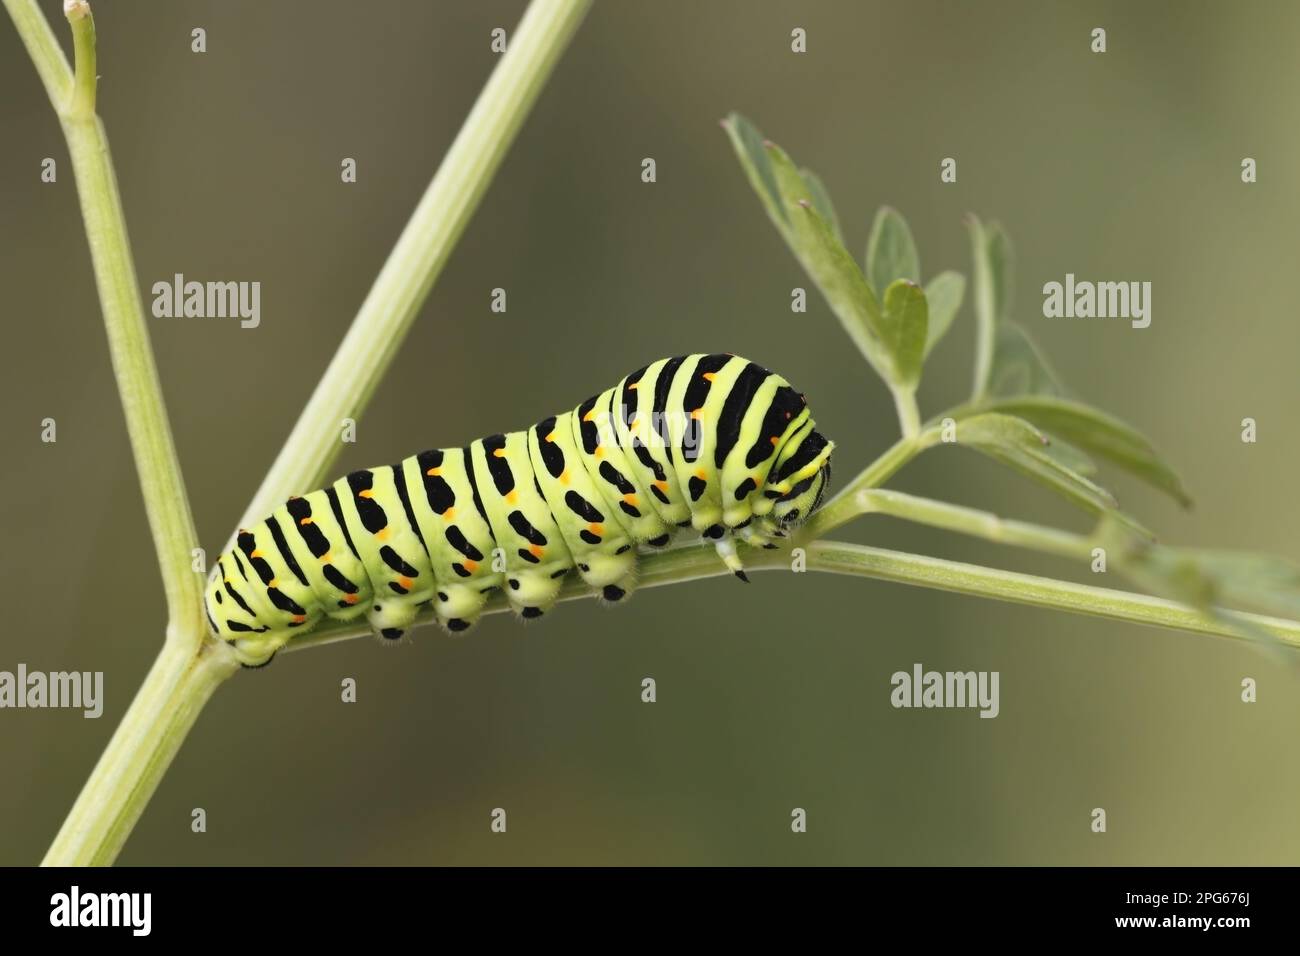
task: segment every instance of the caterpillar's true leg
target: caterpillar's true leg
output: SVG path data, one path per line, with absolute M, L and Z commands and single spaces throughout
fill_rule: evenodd
M 727 567 L 731 570 L 736 577 L 748 584 L 749 579 L 744 570 L 744 566 L 737 553 L 735 539 L 729 535 L 725 535 L 715 540 L 715 548 L 719 556 Z

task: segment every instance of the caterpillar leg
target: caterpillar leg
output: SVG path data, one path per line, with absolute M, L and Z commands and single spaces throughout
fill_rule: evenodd
M 736 577 L 748 584 L 749 578 L 745 572 L 743 564 L 737 553 L 735 538 L 726 534 L 715 540 L 715 549 L 725 565 L 731 570 Z
M 577 568 L 585 583 L 606 603 L 616 603 L 625 599 L 635 588 L 637 559 L 634 547 L 630 543 L 613 553 L 591 550 L 581 555 Z
M 403 637 L 404 633 L 414 622 L 418 613 L 418 605 L 399 601 L 384 601 L 373 603 L 365 614 L 375 635 L 383 641 L 395 641 Z
M 471 585 L 450 583 L 442 586 L 435 595 L 433 607 L 438 623 L 449 633 L 460 634 L 470 629 L 478 620 L 481 615 L 488 593 L 495 588 L 482 588 Z
M 540 617 L 553 608 L 561 587 L 563 573 L 558 576 L 530 569 L 514 569 L 508 573 L 505 593 L 513 611 L 522 619 L 529 620 Z

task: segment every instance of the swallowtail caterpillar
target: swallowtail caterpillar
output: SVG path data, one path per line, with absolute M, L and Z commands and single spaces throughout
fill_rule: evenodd
M 657 361 L 625 377 L 614 387 L 528 429 L 479 439 L 467 447 L 424 451 L 395 465 L 355 471 L 324 489 L 290 499 L 264 521 L 239 531 L 234 547 L 220 557 L 204 596 L 208 618 L 216 637 L 231 644 L 245 666 L 262 666 L 295 635 L 309 631 L 324 618 L 347 621 L 364 615 L 378 636 L 396 640 L 427 604 L 446 631 L 461 632 L 474 625 L 489 594 L 500 587 L 517 616 L 534 619 L 552 609 L 564 579 L 573 569 L 606 602 L 622 601 L 634 588 L 638 551 L 666 547 L 683 528 L 712 541 L 722 561 L 742 580 L 747 580 L 735 541 L 768 548 L 819 505 L 829 481 L 832 443 L 817 432 L 804 396 L 778 375 L 733 354 L 696 354 Z

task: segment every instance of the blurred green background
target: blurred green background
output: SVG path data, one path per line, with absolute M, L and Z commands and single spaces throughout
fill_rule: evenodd
M 824 178 L 859 255 L 878 204 L 897 206 L 914 228 L 925 274 L 970 269 L 963 214 L 1000 219 L 1018 248 L 1015 310 L 1077 392 L 1144 429 L 1181 472 L 1199 504 L 1190 514 L 1121 476 L 1107 483 L 1167 541 L 1299 554 L 1295 262 L 1300 193 L 1294 44 L 1300 8 L 1288 3 L 598 3 L 542 95 L 335 471 L 522 426 L 577 401 L 653 358 L 698 350 L 735 351 L 775 368 L 808 393 L 822 430 L 836 440 L 841 484 L 896 437 L 891 403 L 814 291 L 807 315 L 790 314 L 790 288 L 809 285 L 751 194 L 717 119 L 737 108 Z M 495 615 L 464 641 L 426 629 L 397 649 L 363 639 L 288 656 L 227 683 L 208 706 L 120 858 L 123 864 L 636 863 L 1233 864 L 1300 862 L 1300 705 L 1293 671 L 1248 646 L 851 578 L 766 573 L 747 588 L 724 578 L 644 592 L 616 612 L 582 601 L 529 628 Z M 490 30 L 515 27 L 524 2 L 98 2 L 100 105 L 111 138 L 142 286 L 173 276 L 262 282 L 262 327 L 246 331 L 230 320 L 149 320 L 201 540 L 215 554 L 269 465 L 491 68 Z M 98 722 L 67 711 L 0 710 L 0 864 L 39 860 L 160 644 L 164 606 L 111 371 L 65 144 L 36 75 L 6 17 L 0 27 L 0 285 L 6 297 L 0 370 L 4 623 L 0 668 L 104 670 L 107 702 Z M 1083 530 L 1088 522 L 1037 487 L 964 451 L 937 449 L 905 470 L 896 487 Z M 891 709 L 889 675 L 918 661 L 930 668 L 1001 671 L 1001 715 Z M 1065 276 L 1153 282 L 1153 325 L 1042 319 L 1041 285 Z M 874 518 L 844 530 L 853 540 L 1078 579 L 1066 563 Z M 932 414 L 969 390 L 972 318 L 968 303 L 925 372 L 923 410 Z M 359 183 L 339 183 L 341 158 L 358 159 Z M 789 832 L 793 806 L 809 810 L 808 834 Z M 488 832 L 493 807 L 508 810 L 508 835 Z M 490 289 L 508 289 L 508 313 L 489 312 Z M 1241 184 L 1242 157 L 1258 159 L 1259 183 Z M 1106 807 L 1110 832 L 1091 834 L 1089 812 Z M 658 704 L 639 702 L 642 677 L 658 680 Z M 939 183 L 944 156 L 958 158 L 958 183 Z M 1108 53 L 1089 52 L 1092 27 L 1108 29 Z M 1244 416 L 1259 420 L 1258 444 L 1239 441 Z M 1238 701 L 1245 676 L 1259 681 L 1259 703 Z M 190 29 L 207 29 L 208 53 L 190 53 Z M 38 440 L 45 416 L 58 420 L 58 444 Z M 358 703 L 340 703 L 342 678 L 358 680 Z M 38 181 L 45 156 L 58 160 L 58 183 Z M 807 29 L 808 53 L 789 52 L 794 26 Z M 193 807 L 207 810 L 207 834 L 190 832 Z M 639 180 L 645 156 L 657 159 L 658 183 Z M 41 3 L 65 40 L 58 2 Z

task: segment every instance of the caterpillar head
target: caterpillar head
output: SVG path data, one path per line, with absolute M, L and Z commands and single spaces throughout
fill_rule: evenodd
M 783 448 L 774 467 L 775 479 L 769 479 L 764 495 L 773 502 L 771 510 L 772 517 L 786 527 L 805 521 L 820 505 L 830 481 L 831 469 L 830 459 L 834 444 L 810 426 L 807 430 L 793 437 Z

